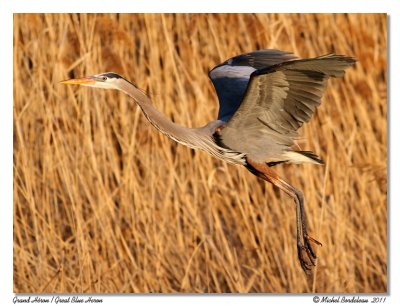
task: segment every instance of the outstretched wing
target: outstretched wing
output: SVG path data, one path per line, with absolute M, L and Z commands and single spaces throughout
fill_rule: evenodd
M 264 161 L 292 145 L 297 135 L 297 131 L 304 123 L 309 121 L 316 108 L 320 104 L 326 80 L 330 77 L 342 77 L 345 69 L 355 63 L 355 58 L 331 54 L 311 59 L 296 60 L 283 63 L 253 72 L 243 100 L 239 107 L 221 133 L 221 141 L 228 147 L 239 152 L 250 154 L 255 160 Z
M 274 65 L 282 63 L 295 57 L 288 55 L 292 53 L 276 50 L 271 50 L 261 50 L 236 56 L 215 67 L 208 73 L 212 81 L 218 96 L 220 106 L 218 116 L 218 120 L 228 122 L 240 105 L 245 93 L 251 74 L 256 70 L 261 69 L 265 69 Z

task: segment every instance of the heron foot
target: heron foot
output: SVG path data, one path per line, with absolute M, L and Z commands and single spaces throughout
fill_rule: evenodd
M 312 267 L 316 265 L 317 256 L 316 255 L 312 247 L 310 242 L 312 242 L 320 246 L 322 246 L 322 244 L 318 241 L 307 234 L 306 233 L 303 237 L 304 244 L 298 243 L 297 247 L 298 251 L 298 257 L 302 268 L 305 272 L 305 273 L 309 275 L 312 268 Z

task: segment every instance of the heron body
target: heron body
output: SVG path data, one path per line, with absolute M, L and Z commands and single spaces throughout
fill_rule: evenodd
M 164 117 L 152 104 L 150 98 L 133 84 L 116 73 L 110 72 L 71 80 L 63 81 L 64 84 L 76 84 L 99 88 L 107 88 L 121 90 L 134 99 L 141 108 L 145 116 L 155 128 L 172 139 L 191 148 L 205 151 L 213 156 L 229 163 L 245 166 L 249 171 L 258 177 L 273 184 L 294 199 L 296 206 L 296 220 L 298 257 L 302 268 L 308 272 L 315 263 L 317 258 L 310 242 L 321 244 L 308 235 L 303 193 L 278 176 L 272 168 L 277 163 L 308 163 L 323 164 L 322 160 L 313 152 L 297 150 L 295 143 L 298 129 L 311 118 L 316 108 L 320 105 L 327 78 L 343 76 L 345 69 L 354 64 L 356 59 L 347 56 L 331 54 L 314 58 L 298 60 L 288 52 L 277 50 L 261 50 L 233 57 L 213 68 L 209 73 L 219 99 L 219 110 L 217 119 L 199 128 L 190 128 L 181 126 Z

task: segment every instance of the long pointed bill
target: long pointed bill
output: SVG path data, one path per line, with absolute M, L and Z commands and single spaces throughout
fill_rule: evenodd
M 66 80 L 59 82 L 62 84 L 68 84 L 85 85 L 94 85 L 96 82 L 93 78 L 89 77 L 82 77 L 84 78 L 79 78 Z

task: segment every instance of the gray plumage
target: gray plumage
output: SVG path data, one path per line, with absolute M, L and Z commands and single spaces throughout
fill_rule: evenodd
M 354 59 L 347 57 L 332 54 L 312 59 L 290 61 L 254 71 L 251 76 L 245 95 L 238 109 L 221 133 L 222 142 L 228 147 L 239 152 L 244 152 L 251 158 L 259 162 L 269 162 L 282 160 L 282 154 L 286 151 L 290 151 L 296 137 L 297 131 L 304 123 L 309 121 L 315 110 L 320 104 L 326 81 L 329 77 L 341 77 L 345 69 L 354 63 Z
M 292 149 L 297 135 L 297 130 L 305 123 L 309 121 L 316 109 L 320 105 L 327 78 L 343 76 L 345 69 L 354 64 L 355 58 L 331 54 L 309 59 L 295 60 L 291 53 L 277 50 L 260 50 L 231 58 L 211 70 L 209 74 L 218 95 L 220 106 L 217 119 L 200 128 L 189 128 L 181 126 L 164 117 L 152 104 L 150 98 L 134 85 L 116 73 L 109 72 L 82 78 L 63 81 L 64 84 L 77 84 L 86 86 L 121 90 L 134 99 L 141 108 L 145 116 L 155 128 L 172 139 L 191 148 L 204 150 L 213 156 L 230 163 L 243 165 L 256 176 L 271 183 L 293 198 L 296 204 L 296 220 L 298 257 L 302 268 L 308 272 L 315 263 L 317 257 L 310 242 L 321 244 L 308 235 L 303 193 L 278 176 L 270 167 L 283 162 L 301 163 L 308 162 L 321 164 L 322 160 L 312 152 Z
M 236 56 L 215 67 L 209 72 L 209 76 L 212 81 L 218 96 L 220 106 L 218 114 L 218 119 L 227 123 L 240 105 L 244 96 L 251 74 L 256 70 L 263 68 L 267 68 L 284 62 L 296 57 L 289 55 L 291 53 L 278 50 L 259 50 L 253 52 Z

